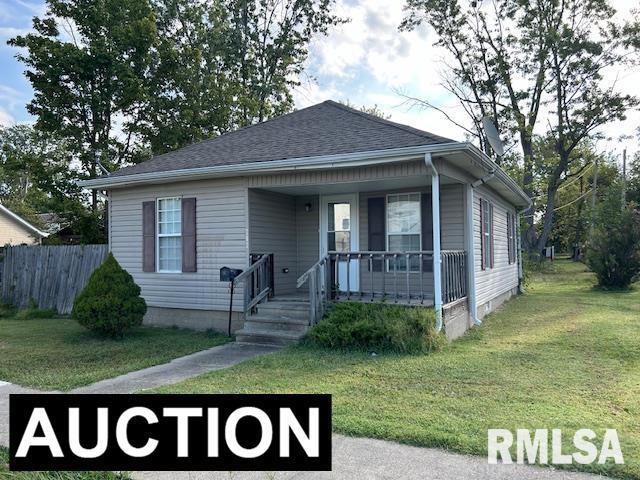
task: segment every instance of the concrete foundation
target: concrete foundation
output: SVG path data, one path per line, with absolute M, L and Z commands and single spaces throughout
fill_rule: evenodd
M 445 334 L 450 341 L 460 337 L 472 326 L 472 321 L 470 317 L 466 297 L 443 307 L 443 318 Z
M 212 329 L 226 334 L 228 327 L 228 312 L 220 311 L 185 309 L 166 308 L 156 307 L 148 307 L 147 312 L 144 318 L 143 324 L 154 326 L 187 328 L 202 331 Z M 242 314 L 238 312 L 233 312 L 231 331 L 232 333 L 241 328 L 245 322 Z
M 487 302 L 483 304 L 478 306 L 477 311 L 477 318 L 481 319 L 488 314 L 494 311 L 513 296 L 517 294 L 517 287 L 513 287 L 515 288 L 509 290 Z

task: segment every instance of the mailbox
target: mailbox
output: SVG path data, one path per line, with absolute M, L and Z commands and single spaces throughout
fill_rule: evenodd
M 235 269 L 227 267 L 222 267 L 220 270 L 220 281 L 223 282 L 231 282 L 239 275 L 244 271 L 240 269 Z

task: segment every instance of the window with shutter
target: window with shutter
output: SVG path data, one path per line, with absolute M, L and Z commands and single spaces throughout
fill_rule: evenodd
M 182 271 L 182 206 L 180 197 L 172 197 L 168 198 L 157 198 L 157 271 L 164 273 L 174 273 Z
M 480 201 L 480 212 L 481 234 L 481 266 L 482 270 L 489 268 L 493 268 L 494 264 L 494 247 L 493 224 L 493 205 L 489 202 L 481 198 Z

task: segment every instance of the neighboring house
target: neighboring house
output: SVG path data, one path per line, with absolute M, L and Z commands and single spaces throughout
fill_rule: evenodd
M 6 245 L 25 245 L 40 244 L 42 239 L 48 236 L 48 234 L 40 230 L 4 206 L 0 204 L 0 247 Z
M 87 187 L 109 191 L 109 248 L 140 286 L 149 307 L 146 319 L 149 323 L 226 330 L 230 283 L 219 280 L 221 266 L 244 269 L 239 278 L 233 308 L 234 329 L 244 325 L 237 338 L 246 341 L 288 341 L 298 337 L 320 317 L 329 301 L 345 299 L 419 305 L 434 308 L 448 335 L 455 338 L 517 291 L 519 280 L 518 212 L 530 205 L 526 194 L 495 163 L 470 143 L 461 143 L 357 111 L 330 100 L 271 120 L 195 144 L 82 184 Z

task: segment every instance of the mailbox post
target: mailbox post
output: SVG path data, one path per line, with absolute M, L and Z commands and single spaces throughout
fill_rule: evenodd
M 233 297 L 236 277 L 240 275 L 244 270 L 230 268 L 225 266 L 220 269 L 220 282 L 230 282 L 230 300 L 228 322 L 228 336 L 231 337 L 232 310 L 233 306 Z

